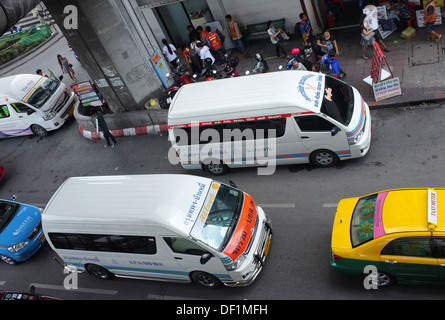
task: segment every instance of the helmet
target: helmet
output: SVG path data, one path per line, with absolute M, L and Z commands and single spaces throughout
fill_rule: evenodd
M 257 53 L 255 55 L 255 59 L 259 62 L 263 60 L 263 58 L 261 54 Z
M 300 49 L 298 48 L 293 48 L 291 52 L 293 56 L 295 56 L 299 54 L 300 53 Z

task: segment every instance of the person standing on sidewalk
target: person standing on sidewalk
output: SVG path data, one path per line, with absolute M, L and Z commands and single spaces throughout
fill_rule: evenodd
M 242 39 L 242 34 L 240 29 L 238 25 L 232 18 L 230 14 L 229 14 L 225 17 L 228 24 L 229 29 L 231 37 L 238 51 L 239 51 L 243 54 L 247 54 L 247 50 L 244 47 Z
M 433 26 L 436 21 L 436 6 L 434 0 L 428 0 L 424 10 L 424 22 L 425 30 L 428 36 L 428 40 L 432 40 L 438 43 L 442 35 L 434 30 Z
M 271 43 L 275 46 L 277 58 L 281 57 L 280 56 L 280 51 L 282 52 L 285 58 L 290 58 L 290 57 L 287 53 L 285 48 L 284 47 L 280 42 L 279 34 L 283 32 L 282 29 L 280 29 L 276 30 L 273 25 L 273 21 L 269 20 L 268 22 L 267 20 L 267 31 L 270 37 Z
M 99 133 L 101 130 L 102 132 L 107 144 L 106 143 L 105 148 L 114 147 L 117 143 L 116 139 L 115 138 L 111 133 L 109 130 L 108 126 L 101 111 L 96 110 L 98 109 L 92 108 L 90 112 L 91 116 L 95 118 L 96 131 Z M 113 143 L 111 146 L 110 142 L 110 138 Z

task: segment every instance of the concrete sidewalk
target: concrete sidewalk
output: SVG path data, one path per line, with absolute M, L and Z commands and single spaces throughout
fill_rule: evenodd
M 383 100 L 376 103 L 372 87 L 362 80 L 371 75 L 372 53 L 373 47 L 368 47 L 367 55 L 369 60 L 361 59 L 360 30 L 358 26 L 345 29 L 334 30 L 330 32 L 336 37 L 340 53 L 337 57 L 343 70 L 347 75 L 343 80 L 347 82 L 359 90 L 365 100 L 371 108 L 408 105 L 431 101 L 437 101 L 445 98 L 445 67 L 443 63 L 445 44 L 445 26 L 441 25 L 434 28 L 444 35 L 440 42 L 427 41 L 424 28 L 416 28 L 416 35 L 413 39 L 407 40 L 400 38 L 400 32 L 396 30 L 384 40 L 391 52 L 385 53 L 387 61 L 395 77 L 399 77 L 402 95 Z M 254 56 L 256 52 L 260 52 L 267 60 L 271 71 L 278 71 L 280 65 L 285 66 L 288 59 L 276 58 L 275 49 L 268 39 L 249 43 L 251 57 L 241 59 L 237 69 L 240 74 L 244 75 L 246 70 L 252 70 L 256 63 Z M 302 40 L 292 39 L 283 42 L 290 56 L 292 48 L 297 47 L 302 48 Z

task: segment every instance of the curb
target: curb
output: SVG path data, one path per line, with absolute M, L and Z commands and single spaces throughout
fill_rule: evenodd
M 149 135 L 159 135 L 168 132 L 168 124 L 161 124 L 159 125 L 147 126 L 131 128 L 121 129 L 116 129 L 110 130 L 113 136 L 117 138 L 124 137 L 134 136 Z M 79 126 L 79 130 L 82 136 L 90 140 L 104 140 L 103 134 L 95 131 L 90 131 L 86 130 Z

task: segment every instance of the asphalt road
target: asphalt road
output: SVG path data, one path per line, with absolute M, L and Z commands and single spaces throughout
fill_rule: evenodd
M 13 289 L 26 291 L 30 284 L 34 284 L 40 293 L 53 295 L 66 299 L 121 299 L 178 300 L 210 299 L 219 301 L 240 300 L 353 299 L 443 299 L 445 291 L 443 286 L 424 286 L 398 285 L 387 289 L 365 290 L 360 279 L 342 276 L 331 270 L 328 257 L 332 224 L 336 205 L 341 198 L 363 195 L 388 188 L 411 187 L 444 187 L 445 142 L 442 138 L 442 120 L 445 116 L 445 108 L 439 105 L 373 110 L 373 139 L 370 152 L 364 158 L 342 162 L 334 168 L 316 169 L 306 165 L 280 166 L 273 176 L 258 176 L 255 168 L 233 170 L 218 180 L 226 182 L 232 180 L 242 189 L 252 195 L 271 217 L 274 229 L 274 237 L 269 256 L 262 274 L 250 287 L 210 290 L 187 284 L 124 279 L 104 281 L 82 273 L 78 278 L 78 289 L 69 291 L 62 288 L 67 275 L 45 250 L 41 250 L 27 262 L 14 266 L 0 263 L 0 290 Z M 166 158 L 170 146 L 166 135 L 121 138 L 115 149 L 104 149 L 105 142 L 85 140 L 79 133 L 77 123 L 72 119 L 64 127 L 45 138 L 27 137 L 0 140 L 0 161 L 7 171 L 7 175 L 0 185 L 0 198 L 8 198 L 14 193 L 20 201 L 44 206 L 61 183 L 70 176 L 164 173 L 179 173 L 205 175 L 200 171 L 185 171 L 180 165 L 172 166 Z

